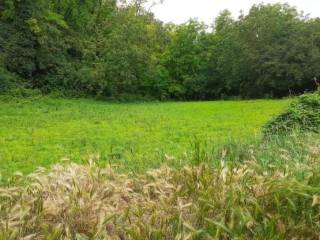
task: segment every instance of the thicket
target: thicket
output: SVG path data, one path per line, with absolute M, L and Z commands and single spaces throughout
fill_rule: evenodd
M 0 8 L 0 94 L 18 86 L 40 89 L 44 93 L 61 91 L 65 94 L 99 96 L 109 98 L 127 98 L 146 97 L 160 99 L 211 99 L 235 96 L 244 98 L 281 97 L 291 94 L 298 94 L 315 89 L 313 78 L 320 78 L 320 19 L 308 17 L 287 4 L 264 4 L 254 5 L 247 15 L 242 14 L 235 20 L 228 11 L 223 11 L 216 19 L 212 29 L 200 22 L 193 20 L 181 25 L 165 24 L 156 19 L 146 7 L 143 0 L 126 1 L 106 0 L 1 0 Z
M 265 135 L 274 134 L 284 134 L 299 130 L 305 131 L 309 131 L 320 132 L 320 91 L 315 92 L 317 93 L 311 94 L 305 94 L 301 96 L 294 100 L 288 108 L 281 114 L 268 123 L 264 128 Z

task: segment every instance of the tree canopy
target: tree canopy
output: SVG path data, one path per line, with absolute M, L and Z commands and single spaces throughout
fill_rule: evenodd
M 255 4 L 247 15 L 242 14 L 236 19 L 226 10 L 219 15 L 211 27 L 194 19 L 180 25 L 162 23 L 145 7 L 144 1 L 136 0 L 130 2 L 111 0 L 1 0 L 0 5 L 0 93 L 18 85 L 38 89 L 45 93 L 60 91 L 66 94 L 89 96 L 99 96 L 115 99 L 125 97 L 146 97 L 156 99 L 177 99 L 190 100 L 215 99 L 229 97 L 255 98 L 270 97 L 282 97 L 291 94 L 297 94 L 315 89 L 314 78 L 320 78 L 320 18 L 310 18 L 287 4 Z

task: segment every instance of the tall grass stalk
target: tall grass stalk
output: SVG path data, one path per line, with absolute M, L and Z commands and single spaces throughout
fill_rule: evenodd
M 139 175 L 122 174 L 111 167 L 100 167 L 93 158 L 87 165 L 79 165 L 70 163 L 57 165 L 49 169 L 40 169 L 26 177 L 16 176 L 15 182 L 0 190 L 0 239 L 52 239 L 184 239 L 318 239 L 320 230 L 320 148 L 318 136 L 309 136 L 310 140 L 300 140 L 300 144 L 304 146 L 304 151 L 292 152 L 292 146 L 295 142 L 290 140 L 279 149 L 276 143 L 263 145 L 265 152 L 260 149 L 249 148 L 243 149 L 239 148 L 231 156 L 243 153 L 240 163 L 231 163 L 227 159 L 232 148 L 222 150 L 217 166 L 202 162 L 198 154 L 199 165 L 174 169 L 165 166 Z M 271 150 L 267 147 L 271 147 L 274 153 L 270 156 Z

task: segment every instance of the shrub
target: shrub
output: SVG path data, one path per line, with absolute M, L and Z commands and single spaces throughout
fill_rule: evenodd
M 17 77 L 13 74 L 7 71 L 3 68 L 0 65 L 0 94 L 2 94 L 6 93 L 11 90 L 17 87 L 19 82 Z
M 38 89 L 32 89 L 25 84 L 18 76 L 5 70 L 4 68 L 0 67 L 0 95 L 2 100 L 10 100 L 22 98 L 35 98 L 39 96 L 41 96 L 41 91 Z
M 319 132 L 320 128 L 320 91 L 312 94 L 306 94 L 299 97 L 293 102 L 291 104 L 288 109 L 265 125 L 264 130 L 263 129 L 265 135 L 279 133 L 288 133 L 294 130 L 298 130 Z

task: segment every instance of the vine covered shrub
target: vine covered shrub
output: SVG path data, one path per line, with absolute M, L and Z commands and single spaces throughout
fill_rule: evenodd
M 287 133 L 291 132 L 294 130 L 298 130 L 320 132 L 320 90 L 315 93 L 309 94 L 305 94 L 297 98 L 295 101 L 291 103 L 288 109 L 265 125 L 264 130 L 264 134 Z

